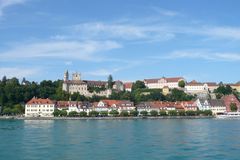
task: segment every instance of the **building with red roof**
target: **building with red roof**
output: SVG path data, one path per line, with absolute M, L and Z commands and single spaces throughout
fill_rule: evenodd
M 47 98 L 48 99 L 45 99 L 33 97 L 31 100 L 26 103 L 25 108 L 25 117 L 53 117 L 53 113 L 56 105 L 56 102 Z

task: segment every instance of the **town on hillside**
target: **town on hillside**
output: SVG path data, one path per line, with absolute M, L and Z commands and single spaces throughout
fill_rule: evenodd
M 139 80 L 135 82 L 125 82 L 118 80 L 115 82 L 110 74 L 107 81 L 82 80 L 80 73 L 72 73 L 71 80 L 68 71 L 66 71 L 63 76 L 63 80 L 54 82 L 44 81 L 39 84 L 32 82 L 32 83 L 24 79 L 20 85 L 16 79 L 11 79 L 7 80 L 5 76 L 1 82 L 1 87 L 2 93 L 7 93 L 5 89 L 10 87 L 7 85 L 16 85 L 21 88 L 22 95 L 10 95 L 9 101 L 12 96 L 20 96 L 19 103 L 15 102 L 13 107 L 6 103 L 8 98 L 8 94 L 2 96 L 1 100 L 2 112 L 3 115 L 15 115 L 23 113 L 25 117 L 37 117 L 70 116 L 125 116 L 187 116 L 210 115 L 223 115 L 227 113 L 240 112 L 240 104 L 239 99 L 240 87 L 240 83 L 230 84 L 211 82 L 198 82 L 194 80 L 187 82 L 184 77 L 166 77 L 150 79 Z M 22 105 L 25 109 L 19 109 Z

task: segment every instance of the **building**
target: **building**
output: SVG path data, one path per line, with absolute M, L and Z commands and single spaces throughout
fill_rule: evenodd
M 209 102 L 207 99 L 197 99 L 196 102 L 198 109 L 202 111 L 209 110 L 211 109 Z
M 223 100 L 215 99 L 210 99 L 212 100 L 208 100 L 210 105 L 210 109 L 214 115 L 223 114 L 226 112 L 226 107 Z
M 104 96 L 108 97 L 111 95 L 112 91 L 109 89 L 107 89 L 107 82 L 105 81 L 95 81 L 81 80 L 81 75 L 78 73 L 73 73 L 72 76 L 72 80 L 69 80 L 69 74 L 67 70 L 64 74 L 63 86 L 63 90 L 71 94 L 76 93 L 78 93 L 87 97 L 92 97 L 93 95 L 100 96 Z
M 94 110 L 99 112 L 104 111 L 108 111 L 108 112 L 112 110 L 117 110 L 119 112 L 126 111 L 131 112 L 129 111 L 135 110 L 135 106 L 134 106 L 133 102 L 126 100 L 100 100 L 102 101 L 98 102 L 96 106 L 94 106 Z
M 133 83 L 131 82 L 126 82 L 125 84 L 124 82 L 124 87 L 125 91 L 131 92 L 132 90 Z
M 198 108 L 197 105 L 196 101 L 183 101 L 181 102 L 180 102 L 182 107 L 183 107 L 185 111 L 197 111 Z
M 240 110 L 240 103 L 236 96 L 232 94 L 233 95 L 227 95 L 223 97 L 222 96 L 222 100 L 223 100 L 226 107 L 226 111 L 229 112 L 231 112 L 231 106 L 230 108 L 231 104 L 236 104 L 236 105 L 238 109 L 239 112 Z
M 163 89 L 164 87 L 168 87 L 170 89 L 177 88 L 181 88 L 178 85 L 178 84 L 180 81 L 184 81 L 186 80 L 182 77 L 168 78 L 162 77 L 164 78 L 150 79 L 144 79 L 145 86 L 150 89 Z
M 25 117 L 53 117 L 53 113 L 55 108 L 55 102 L 47 98 L 48 99 L 35 98 L 34 96 L 31 100 L 26 103 L 25 108 Z
M 162 90 L 163 95 L 165 95 L 165 96 L 169 94 L 170 92 L 170 91 L 169 87 L 165 86 L 164 86 Z
M 185 85 L 185 92 L 191 94 L 205 94 L 212 93 L 216 88 L 217 90 L 218 86 L 215 82 L 206 82 L 204 83 L 198 82 L 194 80 L 190 82 Z
M 240 93 L 240 83 L 236 83 L 238 84 L 230 84 L 231 88 L 235 90 Z
M 152 101 L 150 102 L 142 102 L 136 105 L 136 107 L 139 112 L 143 111 L 147 111 L 149 113 L 154 110 L 155 111 L 159 112 L 163 110 L 167 112 L 170 111 L 181 109 L 183 109 L 178 102 L 170 102 L 156 101 Z
M 123 82 L 118 80 L 119 81 L 115 81 L 113 84 L 113 89 L 119 91 L 124 91 L 124 86 Z
M 199 110 L 203 111 L 207 110 L 211 110 L 214 115 L 220 114 L 224 114 L 222 113 L 226 112 L 226 105 L 225 105 L 223 100 L 213 99 L 207 100 L 209 99 L 198 99 L 196 102 Z

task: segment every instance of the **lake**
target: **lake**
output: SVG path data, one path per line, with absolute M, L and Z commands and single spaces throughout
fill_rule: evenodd
M 49 159 L 64 160 L 79 160 L 92 159 L 121 160 L 152 160 L 156 159 L 167 160 L 196 160 L 200 159 L 207 160 L 240 160 L 240 120 L 234 120 L 200 119 L 163 119 L 157 120 L 140 119 L 136 120 L 0 120 L 0 159 L 5 160 L 14 160 L 18 159 L 35 160 Z

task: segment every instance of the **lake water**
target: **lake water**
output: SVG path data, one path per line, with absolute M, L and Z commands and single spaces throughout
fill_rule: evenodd
M 166 160 L 209 160 L 240 160 L 240 121 L 236 120 L 197 119 L 189 120 L 183 119 L 179 120 L 170 119 L 166 120 L 0 120 L 0 160 L 16 160 L 20 159 L 37 160 L 46 160 L 50 159 L 63 160 L 83 160 L 87 159 L 91 160 L 96 159 L 100 160 L 104 159 L 109 160 L 137 160 L 141 159 L 148 160 L 157 159 Z

